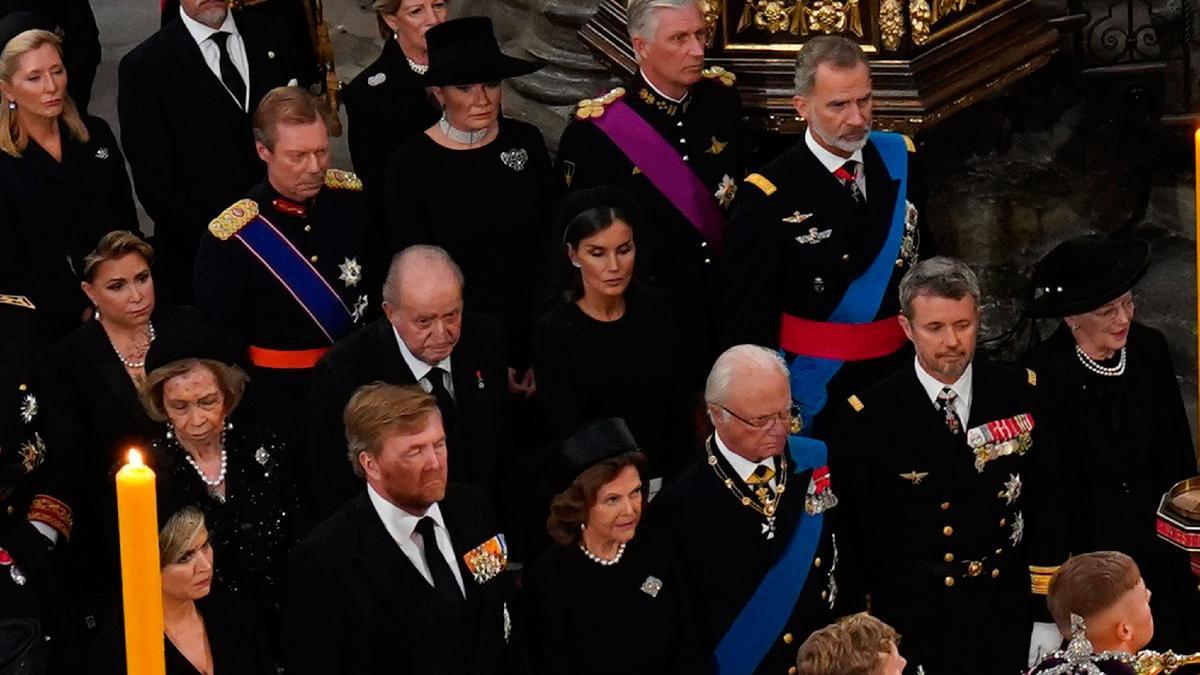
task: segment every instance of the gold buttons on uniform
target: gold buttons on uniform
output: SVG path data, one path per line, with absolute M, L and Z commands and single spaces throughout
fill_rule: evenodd
M 943 558 L 945 562 L 950 563 L 954 562 L 955 558 L 954 553 L 947 552 Z
M 314 255 L 310 257 L 310 261 L 313 263 L 314 263 L 318 262 L 318 256 L 316 255 Z
M 814 567 L 816 568 L 820 568 L 822 564 L 821 558 L 817 556 L 814 560 Z
M 843 254 L 841 258 L 845 262 L 849 261 L 850 258 L 849 254 Z
M 782 637 L 783 642 L 790 645 L 794 642 L 794 638 L 793 634 L 789 633 L 785 633 Z
M 941 510 L 949 510 L 950 506 L 951 506 L 950 502 L 946 501 L 948 502 L 942 502 L 940 506 Z
M 999 522 L 999 527 L 1003 528 L 1007 525 L 1007 521 L 1005 518 L 1001 518 Z
M 27 391 L 27 387 L 28 388 L 26 384 L 22 383 L 23 384 L 19 384 L 18 389 L 19 391 L 23 392 Z
M 951 536 L 953 533 L 953 528 L 948 525 L 944 527 L 942 531 L 945 536 Z
M 968 565 L 968 572 L 969 576 L 974 577 L 979 576 L 983 571 L 983 563 L 976 561 L 970 561 Z
M 944 585 L 947 587 L 953 587 L 956 582 L 954 578 L 949 576 L 944 578 Z
M 1000 574 L 1000 570 L 998 569 L 993 569 L 991 573 L 992 578 L 997 578 Z

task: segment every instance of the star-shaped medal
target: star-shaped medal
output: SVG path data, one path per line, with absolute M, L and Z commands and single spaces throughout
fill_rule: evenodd
M 368 297 L 365 295 L 360 295 L 354 305 L 352 312 L 352 322 L 356 323 L 361 321 L 368 307 Z
M 775 537 L 776 530 L 775 521 L 775 517 L 771 516 L 766 518 L 765 522 L 763 523 L 761 532 L 768 541 Z
M 1022 512 L 1017 512 L 1011 525 L 1012 531 L 1009 539 L 1014 547 L 1020 544 L 1023 538 L 1024 522 Z
M 339 279 L 345 283 L 347 287 L 353 287 L 362 279 L 362 271 L 360 265 L 355 258 L 345 258 L 343 263 L 339 264 L 338 268 L 340 272 Z
M 738 186 L 731 176 L 726 173 L 723 177 L 714 195 L 721 207 L 727 207 L 733 200 Z
M 1005 489 L 998 496 L 1006 500 L 1006 505 L 1011 505 L 1017 501 L 1021 493 L 1022 487 L 1022 482 L 1019 474 L 1010 474 L 1009 480 L 1004 483 Z
M 27 424 L 32 422 L 37 415 L 39 410 L 37 398 L 32 394 L 26 394 L 22 400 L 19 414 L 23 422 Z

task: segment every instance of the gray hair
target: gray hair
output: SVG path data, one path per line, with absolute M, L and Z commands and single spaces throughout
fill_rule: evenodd
M 786 378 L 789 376 L 788 367 L 778 352 L 758 345 L 742 344 L 731 347 L 718 356 L 706 380 L 704 395 L 706 403 L 719 405 L 727 399 L 728 391 L 735 378 L 739 376 L 746 377 L 746 370 L 776 371 Z
M 843 36 L 816 36 L 805 42 L 802 49 L 797 53 L 795 65 L 795 87 L 797 95 L 804 96 L 810 95 L 815 85 L 817 69 L 823 64 L 829 64 L 836 68 L 843 69 L 855 68 L 860 63 L 869 65 L 868 59 L 859 44 Z
M 958 300 L 968 295 L 972 296 L 978 306 L 981 293 L 977 276 L 969 266 L 956 258 L 938 256 L 921 261 L 909 269 L 899 283 L 899 299 L 902 313 L 907 317 L 912 318 L 912 302 L 918 295 L 929 295 L 934 297 Z
M 464 276 L 459 266 L 443 248 L 432 245 L 413 245 L 403 249 L 394 255 L 390 263 L 386 279 L 382 291 L 382 299 L 390 305 L 395 305 L 401 295 L 401 282 L 405 273 L 411 265 L 421 263 L 439 265 L 451 271 L 456 278 L 460 291 L 464 288 L 465 281 Z
M 695 6 L 703 11 L 702 0 L 628 0 L 627 11 L 627 25 L 630 38 L 639 37 L 646 41 L 652 39 L 654 32 L 657 27 L 657 9 L 678 9 L 690 6 Z

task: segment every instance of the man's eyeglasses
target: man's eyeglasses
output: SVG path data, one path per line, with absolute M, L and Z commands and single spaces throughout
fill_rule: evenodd
M 720 408 L 744 424 L 755 429 L 764 430 L 776 421 L 788 426 L 789 430 L 798 426 L 801 418 L 799 406 L 794 404 L 787 409 L 775 413 L 748 418 L 739 415 L 723 405 L 715 404 Z

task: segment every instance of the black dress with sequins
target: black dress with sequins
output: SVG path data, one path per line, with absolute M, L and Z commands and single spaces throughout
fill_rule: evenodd
M 246 426 L 237 426 L 226 432 L 224 445 L 227 457 L 224 498 L 215 496 L 186 458 L 185 451 L 175 439 L 161 435 L 153 442 L 152 450 L 166 500 L 176 505 L 195 504 L 204 514 L 214 552 L 214 589 L 237 595 L 258 609 L 263 626 L 271 637 L 277 634 L 281 615 L 281 601 L 288 550 L 298 541 L 298 501 L 287 449 L 280 438 L 267 430 Z

